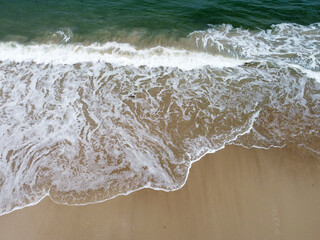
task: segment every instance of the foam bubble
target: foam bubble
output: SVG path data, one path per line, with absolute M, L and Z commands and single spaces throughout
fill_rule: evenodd
M 70 40 L 73 36 L 73 34 L 71 30 L 69 29 L 68 29 L 64 31 L 62 30 L 60 30 L 53 34 L 53 37 L 59 36 L 61 38 L 61 42 L 62 42 L 66 43 L 70 41 Z
M 235 66 L 243 64 L 243 61 L 232 58 L 227 58 L 220 56 L 214 56 L 207 53 L 199 52 L 193 52 L 185 50 L 180 50 L 172 48 L 167 48 L 159 46 L 154 48 L 146 49 L 137 49 L 129 44 L 112 42 L 101 44 L 96 43 L 88 46 L 77 44 L 52 44 L 24 45 L 13 42 L 8 43 L 3 41 L 0 45 L 0 60 L 5 61 L 13 61 L 18 62 L 33 61 L 39 64 L 43 63 L 64 64 L 72 64 L 86 62 L 106 62 L 122 66 L 131 65 L 136 67 L 140 66 L 157 67 L 175 67 L 186 70 L 198 68 L 205 66 L 210 66 L 219 68 Z
M 213 26 L 209 29 L 204 31 L 198 31 L 191 33 L 189 37 L 195 40 L 199 47 L 215 54 L 221 54 L 224 56 L 236 57 L 244 59 L 261 60 L 262 59 L 280 63 L 289 63 L 298 65 L 311 70 L 320 71 L 320 23 L 317 23 L 306 26 L 295 24 L 284 23 L 271 26 L 271 29 L 250 31 L 246 29 L 238 28 L 234 28 L 230 25 L 226 24 L 217 26 Z
M 320 82 L 320 71 L 313 71 L 300 66 L 295 64 L 291 64 L 289 65 L 297 69 L 298 69 L 305 74 L 308 78 L 312 78 L 316 80 L 319 84 Z
M 308 65 L 303 52 L 308 43 L 299 47 L 291 42 L 284 43 L 270 40 L 270 34 L 283 36 L 287 30 L 289 39 L 292 32 L 305 27 L 293 25 L 288 28 L 284 26 L 273 27 L 275 32 L 269 31 L 252 32 L 241 29 L 220 29 L 221 39 L 212 40 L 218 30 L 193 33 L 189 41 L 211 35 L 202 53 L 161 47 L 145 49 L 138 49 L 129 44 L 112 43 L 84 45 L 71 43 L 59 45 L 55 44 L 22 45 L 15 43 L 3 43 L 0 47 L 0 83 L 0 204 L 1 214 L 38 202 L 45 196 L 49 196 L 57 202 L 68 204 L 82 204 L 101 201 L 144 188 L 150 188 L 169 191 L 179 189 L 186 181 L 191 164 L 205 154 L 221 149 L 227 144 L 237 144 L 249 147 L 269 148 L 273 146 L 281 147 L 289 143 L 316 154 L 320 152 L 318 144 L 320 140 L 320 85 L 317 74 L 317 66 Z M 284 52 L 286 44 L 290 44 L 303 61 L 297 62 L 293 59 L 271 54 L 272 49 L 281 46 Z M 259 45 L 251 45 L 254 39 L 266 43 L 258 55 Z M 318 25 L 306 27 L 312 32 Z M 243 58 L 240 63 L 232 53 Z M 240 37 L 241 42 L 232 36 L 237 33 Z M 221 58 L 227 62 L 211 62 Z M 251 53 L 243 41 L 252 47 Z M 219 53 L 213 46 L 219 46 Z

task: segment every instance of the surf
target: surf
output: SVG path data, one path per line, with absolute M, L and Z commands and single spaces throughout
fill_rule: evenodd
M 50 42 L 36 43 L 0 42 L 0 136 L 1 151 L 0 172 L 0 206 L 2 214 L 36 203 L 46 196 L 59 203 L 77 205 L 98 202 L 145 188 L 169 191 L 177 190 L 185 184 L 191 165 L 207 153 L 217 151 L 230 144 L 261 148 L 291 146 L 319 157 L 320 109 L 319 101 L 320 83 L 318 78 L 319 68 L 319 23 L 306 26 L 294 24 L 279 24 L 267 30 L 249 30 L 226 25 L 212 26 L 206 30 L 192 32 L 186 37 L 169 43 L 165 46 L 136 46 L 131 43 L 107 42 L 82 43 L 73 41 L 72 37 L 59 44 Z

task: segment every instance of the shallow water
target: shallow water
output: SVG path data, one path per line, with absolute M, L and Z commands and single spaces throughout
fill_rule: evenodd
M 0 205 L 2 214 L 37 202 L 49 194 L 56 202 L 68 204 L 83 204 L 100 201 L 143 188 L 174 190 L 183 187 L 192 163 L 208 152 L 214 152 L 229 144 L 263 148 L 290 146 L 297 151 L 302 151 L 320 158 L 320 25 L 317 13 L 318 3 L 278 1 L 279 11 L 266 11 L 274 8 L 275 3 L 263 1 L 204 2 L 173 5 L 166 1 L 160 4 L 150 1 L 121 1 L 116 3 L 60 1 L 34 2 L 16 1 L 15 9 L 11 2 L 2 1 L 0 26 L 2 30 L 0 46 L 0 146 Z M 198 17 L 190 18 L 190 14 L 199 11 Z M 292 12 L 300 10 L 303 14 L 292 16 Z M 39 9 L 50 9 L 44 15 Z M 126 9 L 123 18 L 119 9 Z M 217 16 L 207 9 L 215 9 Z M 303 17 L 309 8 L 309 17 Z M 144 27 L 139 25 L 139 21 L 144 21 Z M 295 22 L 275 24 L 282 21 Z M 264 15 L 259 15 L 263 8 Z

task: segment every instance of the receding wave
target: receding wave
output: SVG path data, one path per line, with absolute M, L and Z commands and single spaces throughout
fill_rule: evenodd
M 171 190 L 179 189 L 186 181 L 191 164 L 209 152 L 214 152 L 229 144 L 238 144 L 247 147 L 282 147 L 289 144 L 297 148 L 302 148 L 319 157 L 320 151 L 320 83 L 319 79 L 320 57 L 320 24 L 305 26 L 292 24 L 279 24 L 269 30 L 250 31 L 225 25 L 215 26 L 205 31 L 194 32 L 169 47 L 138 48 L 133 45 L 113 42 L 85 44 L 75 43 L 22 45 L 18 43 L 4 42 L 0 44 L 0 136 L 1 151 L 0 172 L 0 212 L 4 214 L 27 205 L 33 204 L 48 195 L 57 202 L 68 204 L 82 204 L 101 201 L 144 188 Z

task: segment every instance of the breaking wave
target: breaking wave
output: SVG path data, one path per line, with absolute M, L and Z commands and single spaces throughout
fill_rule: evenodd
M 0 145 L 0 213 L 4 214 L 39 201 L 48 194 L 55 202 L 67 204 L 83 204 L 101 201 L 144 188 L 150 188 L 169 191 L 181 188 L 186 181 L 191 164 L 201 158 L 204 154 L 222 149 L 226 144 L 236 144 L 248 147 L 282 147 L 289 144 L 297 148 L 303 148 L 320 158 L 320 82 L 319 78 L 320 60 L 320 24 L 305 26 L 293 24 L 279 24 L 268 30 L 251 31 L 226 25 L 214 26 L 207 30 L 194 32 L 169 47 L 160 46 L 148 48 L 138 48 L 131 44 L 114 42 L 85 44 L 70 42 L 60 44 L 46 43 L 25 45 L 13 42 L 0 42 Z

